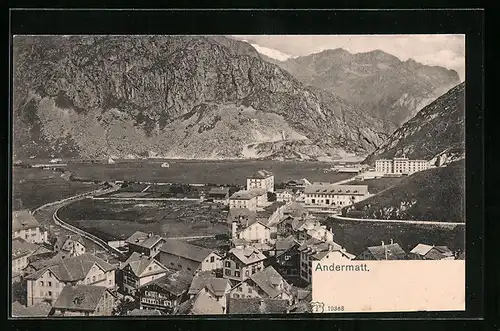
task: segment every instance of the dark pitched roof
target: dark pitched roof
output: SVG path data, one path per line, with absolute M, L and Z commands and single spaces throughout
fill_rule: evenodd
M 206 292 L 201 292 L 194 297 L 179 305 L 175 310 L 174 315 L 219 315 L 224 313 L 223 307 L 214 299 L 209 296 Z
M 64 244 L 65 244 L 67 240 L 72 240 L 79 243 L 84 246 L 85 246 L 85 243 L 83 239 L 80 235 L 76 234 L 72 234 L 70 235 L 66 235 L 58 236 L 56 240 L 56 245 L 57 243 L 58 247 L 62 248 Z
M 445 259 L 445 258 L 450 259 L 454 257 L 453 252 L 446 246 L 434 246 L 425 256 L 426 259 L 432 260 L 436 260 Z
M 276 257 L 278 257 L 282 255 L 295 246 L 300 246 L 299 242 L 295 239 L 293 235 L 289 235 L 289 236 L 283 239 L 280 239 L 276 241 L 275 245 L 276 253 Z
M 44 302 L 28 307 L 22 305 L 17 301 L 12 304 L 12 317 L 47 317 L 49 314 L 52 307 L 49 303 Z
M 250 276 L 250 279 L 262 290 L 271 298 L 275 298 L 280 294 L 284 292 L 291 292 L 291 287 L 283 278 L 272 266 L 265 267 L 265 269 Z M 281 284 L 283 289 L 277 288 Z
M 255 211 L 251 211 L 247 208 L 234 208 L 229 210 L 227 218 L 227 223 L 237 222 L 244 221 L 248 220 L 248 221 L 253 223 L 256 219 L 257 214 Z
M 229 254 L 232 254 L 237 258 L 245 265 L 249 265 L 266 259 L 266 256 L 259 250 L 252 247 L 247 247 L 243 248 L 232 248 L 229 252 Z
M 46 267 L 27 276 L 26 279 L 37 279 L 48 270 L 52 272 L 55 276 L 55 277 L 61 281 L 75 281 L 84 279 L 94 264 L 96 264 L 105 271 L 110 271 L 116 269 L 116 267 L 93 255 L 89 254 L 84 254 L 79 256 L 63 259 L 56 264 Z
M 82 285 L 77 285 L 75 286 L 65 286 L 62 290 L 56 301 L 53 306 L 54 308 L 59 309 L 77 310 L 90 311 L 95 311 L 99 302 L 106 291 L 110 296 L 111 294 L 107 288 L 102 286 Z
M 406 254 L 399 244 L 395 243 L 393 244 L 387 244 L 379 246 L 368 247 L 367 249 L 372 255 L 376 260 L 402 260 L 406 258 Z
M 226 294 L 226 290 L 230 284 L 229 280 L 225 278 L 217 278 L 213 276 L 208 276 L 204 274 L 199 274 L 194 277 L 188 292 L 188 294 L 196 294 L 200 292 L 204 288 L 208 288 L 206 289 L 217 296 L 222 296 Z
M 140 231 L 137 231 L 124 241 L 127 243 L 143 247 L 150 249 L 159 242 L 159 241 L 164 240 L 161 236 L 157 235 L 148 234 Z
M 364 195 L 368 194 L 368 185 L 341 185 L 326 183 L 314 183 L 314 184 L 307 186 L 304 191 L 307 194 L 326 194 L 359 195 Z
M 302 204 L 295 202 L 290 202 L 286 207 L 283 212 L 286 215 L 290 215 L 296 217 L 300 217 L 306 215 L 308 215 L 308 211 L 307 210 Z
M 207 256 L 214 252 L 214 250 L 203 247 L 197 246 L 184 242 L 170 239 L 166 239 L 165 243 L 160 247 L 160 252 L 170 253 L 169 254 L 187 259 L 201 263 Z
M 261 170 L 257 171 L 247 178 L 254 179 L 263 179 L 267 178 L 274 175 L 273 174 L 273 173 L 267 170 Z
M 190 286 L 193 279 L 192 275 L 186 272 L 182 271 L 173 271 L 169 270 L 165 276 L 160 277 L 140 286 L 142 288 L 152 285 L 156 285 L 164 290 L 177 296 L 182 294 L 188 290 Z
M 42 254 L 50 252 L 49 250 L 42 246 L 28 242 L 23 239 L 19 238 L 16 238 L 12 239 L 12 249 L 11 251 L 13 260 L 23 256 L 35 253 L 36 252 L 40 254 Z
M 245 299 L 235 298 L 228 297 L 227 308 L 227 314 L 269 314 L 286 313 L 289 308 L 289 304 L 288 300 L 272 299 L 246 298 Z
M 57 253 L 53 253 L 54 255 L 47 259 L 39 259 L 30 263 L 29 266 L 33 267 L 36 270 L 40 270 L 46 267 L 51 266 L 57 264 L 62 261 L 66 257 L 67 253 L 61 252 Z
M 39 223 L 30 212 L 29 210 L 20 210 L 18 211 L 14 211 L 12 217 L 12 231 L 16 231 L 40 227 Z
M 157 263 L 161 268 L 160 270 L 156 270 L 150 274 L 157 273 L 168 270 L 163 265 L 152 257 L 147 256 L 134 252 L 124 263 L 121 268 L 122 269 L 129 265 L 133 273 L 137 276 L 141 275 L 146 269 L 148 267 L 153 263 Z
M 232 200 L 250 200 L 257 197 L 258 196 L 257 192 L 249 190 L 241 190 L 239 191 L 234 193 L 230 198 Z

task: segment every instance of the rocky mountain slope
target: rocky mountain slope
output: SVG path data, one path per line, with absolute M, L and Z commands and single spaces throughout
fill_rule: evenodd
M 390 219 L 452 222 L 465 222 L 465 159 L 451 163 L 445 167 L 434 168 L 416 173 L 404 179 L 398 184 L 376 195 L 349 207 L 345 207 L 342 212 L 344 216 L 349 216 L 357 218 Z
M 411 59 L 407 61 L 401 61 L 396 57 L 380 50 L 364 53 L 353 54 L 343 49 L 334 49 L 283 61 L 265 58 L 270 62 L 278 65 L 306 84 L 326 90 L 344 99 L 349 103 L 367 111 L 373 116 L 390 121 L 392 125 L 386 128 L 389 133 L 414 116 L 419 110 L 452 87 L 460 83 L 458 72 L 440 67 L 423 65 Z
M 465 98 L 465 81 L 450 90 L 420 111 L 420 112 L 392 134 L 388 139 L 365 159 L 363 163 L 372 163 L 377 159 L 400 157 L 404 155 L 412 159 L 424 159 L 435 163 L 439 159 L 442 164 L 465 157 L 465 110 L 464 106 Z
M 326 93 L 318 93 L 306 87 L 282 69 L 261 59 L 258 53 L 247 43 L 222 37 L 184 36 L 55 36 L 19 37 L 13 39 L 14 92 L 14 153 L 16 158 L 35 157 L 78 157 L 82 158 L 156 155 L 173 158 L 205 158 L 218 159 L 229 158 L 272 157 L 300 159 L 343 156 L 348 153 L 367 155 L 386 139 L 383 121 L 373 119 L 341 99 Z

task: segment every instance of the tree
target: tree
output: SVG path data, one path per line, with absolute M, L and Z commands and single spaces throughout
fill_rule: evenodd
M 277 198 L 276 193 L 271 192 L 267 192 L 267 198 L 269 202 L 273 202 L 276 201 Z
M 122 299 L 118 301 L 118 303 L 114 309 L 113 310 L 113 315 L 118 316 L 124 316 L 128 315 L 128 313 L 136 308 L 137 308 L 137 304 L 135 300 L 134 300 L 129 297 L 123 297 Z

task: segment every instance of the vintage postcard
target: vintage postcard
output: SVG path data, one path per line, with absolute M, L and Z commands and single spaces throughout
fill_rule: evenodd
M 135 316 L 341 313 L 358 312 L 465 311 L 465 35 L 17 35 L 13 37 L 12 121 L 13 125 L 11 284 L 12 317 Z

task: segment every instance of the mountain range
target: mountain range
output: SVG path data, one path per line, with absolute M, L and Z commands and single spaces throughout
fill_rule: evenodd
M 398 129 L 380 146 L 363 161 L 365 163 L 372 163 L 377 159 L 385 159 L 405 156 L 411 159 L 424 159 L 433 162 L 439 162 L 443 164 L 465 158 L 465 81 L 451 89 L 446 93 L 425 107 L 415 116 Z
M 237 158 L 310 159 L 332 159 L 355 155 L 367 155 L 383 144 L 391 133 L 399 126 L 391 114 L 396 109 L 408 109 L 407 103 L 402 102 L 400 107 L 376 111 L 368 106 L 370 94 L 380 106 L 388 100 L 415 99 L 415 94 L 429 96 L 458 78 L 449 70 L 400 61 L 385 53 L 376 52 L 368 57 L 371 67 L 355 61 L 352 75 L 336 74 L 329 84 L 308 84 L 306 77 L 318 76 L 313 81 L 322 81 L 332 69 L 316 67 L 311 74 L 290 71 L 289 61 L 305 61 L 302 57 L 273 64 L 248 43 L 220 36 L 15 36 L 13 43 L 13 96 L 14 158 L 40 157 L 99 158 L 155 155 L 167 158 L 231 159 Z M 379 91 L 383 89 L 396 90 L 388 96 Z M 361 81 L 358 76 L 365 71 L 371 73 Z M 339 67 L 342 72 L 348 71 L 341 60 Z M 374 75 L 383 83 L 375 84 Z
M 386 127 L 388 134 L 414 116 L 421 109 L 452 87 L 460 83 L 459 75 L 456 71 L 437 66 L 424 65 L 413 60 L 402 61 L 397 57 L 380 50 L 353 54 L 341 48 L 324 50 L 319 53 L 288 59 L 282 62 L 265 56 L 265 60 L 276 64 L 290 73 L 304 84 L 327 90 L 351 104 L 366 111 L 374 117 L 386 120 L 391 124 Z
M 14 42 L 14 150 L 16 157 L 75 157 L 92 158 L 106 156 L 121 157 L 125 155 L 147 156 L 152 153 L 169 158 L 205 158 L 212 159 L 266 157 L 305 159 L 369 153 L 387 137 L 383 129 L 383 121 L 364 116 L 362 111 L 334 96 L 323 99 L 279 67 L 262 60 L 256 50 L 247 43 L 223 37 L 185 36 L 48 36 L 44 37 L 15 37 Z

